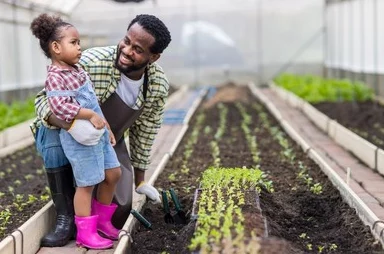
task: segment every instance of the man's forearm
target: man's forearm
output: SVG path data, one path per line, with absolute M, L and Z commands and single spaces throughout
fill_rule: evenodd
M 70 128 L 71 124 L 72 123 L 69 123 L 56 117 L 54 114 L 51 114 L 48 119 L 49 124 L 50 124 L 57 127 L 67 130 Z

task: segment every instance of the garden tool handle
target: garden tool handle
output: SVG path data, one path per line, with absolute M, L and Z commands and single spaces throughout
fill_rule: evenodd
M 172 199 L 175 205 L 177 211 L 180 211 L 181 209 L 181 205 L 175 192 L 173 188 L 172 187 L 169 191 Z
M 170 211 L 168 201 L 167 192 L 164 190 L 162 190 L 162 197 L 163 209 L 165 213 L 170 213 Z
M 136 210 L 132 209 L 130 213 L 137 219 L 147 228 L 152 229 L 152 224 L 139 213 Z

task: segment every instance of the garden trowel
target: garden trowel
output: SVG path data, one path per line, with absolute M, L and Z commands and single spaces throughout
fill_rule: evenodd
M 152 229 L 152 224 L 142 215 L 138 212 L 136 210 L 132 209 L 130 213 L 141 223 L 147 228 L 150 229 Z
M 164 219 L 165 223 L 171 224 L 169 223 L 174 223 L 174 219 L 170 212 L 168 200 L 167 193 L 165 190 L 162 190 L 162 197 L 163 209 L 165 213 Z
M 175 224 L 186 224 L 187 222 L 187 220 L 185 212 L 182 210 L 181 205 L 177 196 L 173 188 L 172 187 L 169 191 L 172 199 L 175 205 L 176 210 L 176 214 L 174 216 Z

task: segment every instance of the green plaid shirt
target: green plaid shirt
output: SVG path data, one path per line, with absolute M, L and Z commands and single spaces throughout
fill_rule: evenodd
M 168 95 L 169 85 L 162 68 L 157 63 L 152 63 L 147 70 L 148 80 L 148 86 L 147 97 L 145 101 L 143 95 L 143 85 L 136 102 L 136 108 L 144 107 L 142 113 L 126 133 L 129 137 L 129 146 L 132 165 L 135 168 L 146 170 L 150 163 L 149 159 L 152 146 L 156 135 L 161 125 L 166 101 Z M 79 65 L 89 73 L 95 88 L 95 92 L 102 104 L 110 95 L 114 93 L 120 80 L 120 71 L 114 67 L 114 63 L 117 56 L 117 46 L 108 46 L 89 49 L 83 52 Z M 37 128 L 43 124 L 50 128 L 56 128 L 47 122 L 48 117 L 52 114 L 47 103 L 46 93 L 43 89 L 37 95 L 35 102 L 35 106 L 37 117 L 31 125 L 31 131 L 35 134 Z

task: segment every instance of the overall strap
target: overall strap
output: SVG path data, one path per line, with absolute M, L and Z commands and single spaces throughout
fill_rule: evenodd
M 53 91 L 48 91 L 47 93 L 47 97 L 63 96 L 74 97 L 77 95 L 77 91 L 63 90 L 55 90 Z
M 144 77 L 143 90 L 143 95 L 144 101 L 146 101 L 148 86 L 148 71 L 145 71 Z

